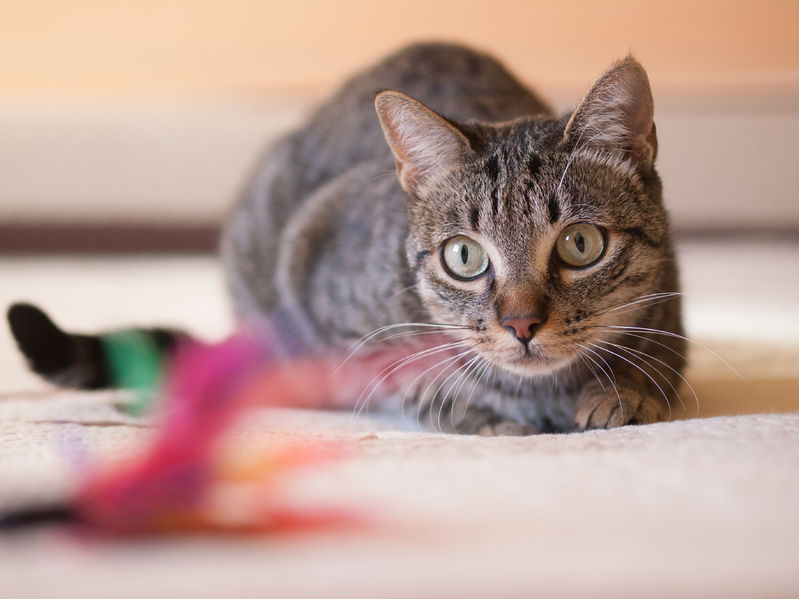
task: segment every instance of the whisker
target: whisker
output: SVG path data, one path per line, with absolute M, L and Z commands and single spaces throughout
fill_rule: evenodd
M 640 350 L 635 349 L 606 341 L 600 341 L 600 343 L 604 343 L 625 351 L 647 357 L 661 364 L 673 372 L 688 386 L 694 397 L 697 409 L 696 417 L 699 417 L 700 413 L 700 406 L 697 393 L 694 388 L 686 378 L 676 369 L 664 361 L 657 358 Z M 672 389 L 674 389 L 682 408 L 686 409 L 681 396 L 672 385 Z M 651 364 L 648 365 L 652 368 Z
M 475 379 L 472 385 L 472 388 L 466 400 L 464 408 L 464 413 L 468 412 L 469 406 L 474 393 L 481 379 L 485 374 L 493 365 L 487 360 L 483 358 L 483 363 L 482 367 L 480 371 L 475 377 Z M 454 422 L 451 422 L 453 429 L 455 428 Z M 454 409 L 451 413 L 451 418 L 453 417 Z M 496 375 L 496 372 L 493 374 Z
M 591 363 L 590 364 L 589 359 L 595 366 L 596 363 L 591 357 L 581 353 L 577 356 L 589 370 L 592 374 L 602 389 L 603 393 L 607 394 L 607 391 L 605 387 Z
M 407 327 L 430 328 L 439 330 L 468 329 L 469 327 L 462 325 L 439 323 L 408 322 L 404 323 L 396 323 L 383 326 L 378 328 L 363 336 L 355 342 L 348 348 L 348 352 L 353 353 L 357 351 L 364 344 L 368 342 L 375 337 L 385 332 L 399 328 Z
M 445 374 L 450 369 L 451 365 L 450 363 L 444 370 L 436 375 L 425 387 L 423 391 L 419 396 L 419 399 L 417 403 L 417 422 L 421 423 L 421 413 L 423 405 L 423 400 L 428 397 L 431 389 L 436 383 L 441 376 Z M 429 408 L 429 412 L 431 419 L 436 396 L 440 392 L 441 388 L 451 376 L 459 372 L 463 365 L 456 362 L 457 367 L 453 373 L 449 375 L 445 381 L 436 386 L 436 391 L 433 392 L 428 403 L 424 407 Z M 471 353 L 471 349 L 459 354 L 459 357 L 465 356 Z
M 393 300 L 397 297 L 409 291 L 418 287 L 418 283 L 417 283 L 400 289 L 393 294 L 388 298 L 388 302 Z
M 412 391 L 418 381 L 437 368 L 440 368 L 446 364 L 447 366 L 442 369 L 442 372 L 438 373 L 433 379 L 434 381 L 449 369 L 452 362 L 456 362 L 460 359 L 471 353 L 471 350 L 467 350 L 452 356 L 450 356 L 429 367 L 414 378 L 403 393 L 400 399 L 401 407 L 401 411 L 404 417 L 406 415 L 405 406 L 408 393 Z M 419 404 L 424 396 L 424 392 L 418 395 Z M 419 418 L 417 414 L 417 424 Z M 430 383 L 427 384 L 429 388 Z
M 643 352 L 605 341 L 600 341 L 599 343 L 612 346 L 625 353 L 634 359 L 638 359 L 643 364 L 649 368 L 667 383 L 678 400 L 682 408 L 686 408 L 685 404 L 678 390 L 668 377 L 663 374 L 663 372 L 642 356 L 644 356 L 660 362 L 657 358 Z M 667 404 L 669 408 L 669 420 L 671 419 L 672 413 L 670 404 L 667 399 Z M 666 366 L 670 368 L 667 364 L 663 363 Z
M 400 369 L 419 360 L 434 354 L 462 347 L 467 347 L 468 343 L 464 341 L 457 341 L 455 342 L 447 343 L 422 350 L 400 359 L 396 360 L 381 370 L 369 383 L 359 397 L 354 406 L 357 416 L 361 413 L 373 395 L 379 387 L 387 378 Z
M 455 409 L 455 404 L 461 391 L 468 380 L 472 370 L 476 370 L 481 366 L 480 362 L 483 358 L 477 355 L 463 365 L 463 373 L 460 377 L 450 389 L 444 397 L 438 409 L 438 425 L 441 430 L 441 417 L 445 402 L 452 394 L 452 402 L 450 405 L 450 422 L 454 429 L 454 424 L 452 420 L 452 415 Z
M 669 365 L 661 361 L 647 353 L 607 341 L 600 340 L 596 343 L 610 346 L 622 351 L 633 359 L 638 359 L 643 364 L 647 366 L 666 382 L 677 397 L 680 402 L 681 407 L 685 408 L 685 404 L 683 403 L 682 399 L 674 385 L 659 369 L 646 359 L 647 358 L 663 363 L 666 367 Z
M 693 344 L 709 352 L 726 366 L 732 372 L 742 380 L 746 380 L 738 371 L 716 352 L 699 342 L 682 335 L 669 331 L 644 327 L 623 325 L 607 325 L 603 328 L 618 330 L 631 331 L 654 334 L 657 334 L 680 339 Z
M 392 170 L 390 171 L 384 171 L 373 176 L 367 182 L 372 183 L 381 179 L 385 178 L 389 176 L 396 176 L 396 170 Z
M 667 405 L 669 412 L 669 419 L 671 419 L 672 411 L 671 406 L 666 393 L 650 374 L 642 368 L 630 360 L 619 354 L 607 348 L 591 343 L 590 345 L 599 350 L 609 353 L 626 362 L 644 374 L 656 387 L 662 395 Z M 622 418 L 624 418 L 623 411 L 622 412 Z
M 401 338 L 405 338 L 428 335 L 434 335 L 441 334 L 442 331 L 438 330 L 425 330 L 421 331 L 409 331 L 394 333 L 380 340 L 383 341 L 388 341 L 392 339 Z
M 363 336 L 352 344 L 347 350 L 347 356 L 333 373 L 336 373 L 365 345 L 373 339 L 378 336 L 389 331 L 405 327 L 427 328 L 432 329 L 436 332 L 441 332 L 449 330 L 464 330 L 470 328 L 463 325 L 457 325 L 438 323 L 407 322 L 409 323 L 399 323 L 387 325 L 379 328 Z
M 453 400 L 451 401 L 456 401 L 460 383 L 464 380 L 472 366 L 476 363 L 479 363 L 480 357 L 476 355 L 462 365 L 442 383 L 439 388 L 442 389 L 452 377 L 459 374 L 458 378 L 452 386 L 445 393 L 441 400 L 437 416 L 437 427 L 439 432 L 443 432 L 441 425 L 441 420 L 443 413 L 444 405 L 452 394 Z
M 651 294 L 639 297 L 634 300 L 625 303 L 612 305 L 606 307 L 600 308 L 593 313 L 593 315 L 600 315 L 613 312 L 618 311 L 631 306 L 636 306 L 642 304 L 646 305 L 640 307 L 648 307 L 671 299 L 674 297 L 684 295 L 682 292 L 662 292 L 661 293 Z
M 468 380 L 468 377 L 479 369 L 483 367 L 483 363 L 487 361 L 481 356 L 478 355 L 474 357 L 478 358 L 477 359 L 474 365 L 469 367 L 466 373 L 467 376 L 461 381 L 456 391 L 456 396 L 459 395 L 463 387 Z
M 674 354 L 681 358 L 682 360 L 687 361 L 687 357 L 683 354 L 671 347 L 655 339 L 639 334 L 627 331 L 619 331 L 615 334 L 621 335 L 630 336 L 646 341 L 648 343 L 652 343 L 657 345 L 670 351 Z
M 616 394 L 620 409 L 622 413 L 622 419 L 624 416 L 624 410 L 623 405 L 617 385 L 615 374 L 607 360 L 597 352 L 581 344 L 577 344 L 577 346 L 592 354 L 607 367 L 607 372 L 598 362 L 594 362 L 600 370 L 604 373 Z
M 647 309 L 674 299 L 673 295 L 672 297 L 667 297 L 654 300 L 648 300 L 648 302 L 642 302 L 637 305 L 631 305 L 623 309 L 619 308 L 618 310 L 620 314 L 625 314 L 636 310 Z

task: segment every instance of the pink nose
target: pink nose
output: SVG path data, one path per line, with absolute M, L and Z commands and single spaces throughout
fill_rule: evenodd
M 541 324 L 546 318 L 538 314 L 529 314 L 522 317 L 505 317 L 500 320 L 500 325 L 514 333 L 517 339 L 524 343 L 528 342 L 534 336 L 537 325 Z

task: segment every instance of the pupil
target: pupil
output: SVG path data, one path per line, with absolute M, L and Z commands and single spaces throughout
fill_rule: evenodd
M 585 240 L 584 236 L 580 233 L 576 233 L 574 237 L 574 241 L 575 245 L 580 253 L 585 253 Z
M 460 257 L 463 264 L 466 265 L 468 262 L 469 255 L 469 251 L 466 245 L 464 243 L 461 247 L 460 253 Z

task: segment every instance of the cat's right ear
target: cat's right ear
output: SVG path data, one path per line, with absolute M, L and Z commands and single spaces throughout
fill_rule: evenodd
M 387 142 L 395 158 L 398 178 L 405 192 L 417 193 L 437 177 L 460 164 L 472 151 L 467 138 L 454 126 L 438 114 L 410 96 L 396 91 L 382 91 L 375 97 L 375 108 Z
M 657 153 L 657 142 L 652 94 L 646 72 L 639 62 L 629 56 L 614 64 L 597 80 L 580 105 L 574 112 L 566 126 L 563 140 L 584 147 L 592 147 L 623 159 L 627 159 L 638 168 L 648 171 L 654 163 Z

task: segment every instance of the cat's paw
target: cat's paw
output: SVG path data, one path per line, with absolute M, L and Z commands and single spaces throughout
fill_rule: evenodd
M 482 436 L 523 436 L 541 433 L 539 428 L 515 422 L 504 421 L 492 424 L 485 424 L 476 431 L 476 434 Z
M 509 420 L 490 409 L 470 408 L 454 426 L 454 432 L 465 434 L 474 434 L 482 436 L 523 436 L 541 433 L 541 428 L 528 424 L 524 424 Z
M 629 424 L 650 424 L 664 419 L 665 412 L 663 401 L 654 398 L 641 391 L 625 386 L 619 386 L 618 393 L 612 388 L 603 389 L 599 386 L 589 385 L 584 389 L 579 398 L 574 418 L 574 425 L 577 430 L 582 430 L 602 428 L 613 428 Z

